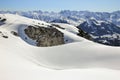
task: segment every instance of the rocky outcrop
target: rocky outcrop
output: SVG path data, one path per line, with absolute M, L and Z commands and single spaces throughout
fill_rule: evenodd
M 52 23 L 52 25 L 61 29 L 66 29 L 64 28 L 59 25 Z
M 76 35 L 78 35 L 85 38 L 89 40 L 93 40 L 91 36 L 80 28 L 79 29 L 79 33 Z
M 53 46 L 57 45 L 64 44 L 64 34 L 55 28 L 51 27 L 48 28 L 39 26 L 29 26 L 24 30 L 26 35 L 30 38 L 36 41 L 38 43 L 35 45 L 42 47 Z
M 17 32 L 13 31 L 11 31 L 11 35 L 12 33 L 13 35 L 18 37 L 19 35 Z
M 8 19 L 2 18 L 0 16 L 0 26 L 6 23 L 4 22 Z
M 5 22 L 7 20 L 4 18 L 2 19 L 0 19 L 0 22 Z
M 3 34 L 1 30 L 0 32 L 0 36 L 2 36 L 4 38 L 8 38 L 8 36 Z

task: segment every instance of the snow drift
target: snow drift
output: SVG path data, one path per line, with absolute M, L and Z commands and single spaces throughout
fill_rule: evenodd
M 43 23 L 45 28 L 49 24 L 42 21 L 41 21 L 30 19 L 16 15 L 8 14 L 2 14 L 1 16 L 7 19 L 6 20 L 3 25 L 2 23 L 0 26 L 0 65 L 1 63 L 0 70 L 0 74 L 2 74 L 1 80 L 19 80 L 28 79 L 29 75 L 30 76 L 29 80 L 32 80 L 39 76 L 36 76 L 41 73 L 44 77 L 43 80 L 49 80 L 49 78 L 45 78 L 47 74 L 48 75 L 52 74 L 52 70 L 48 70 L 41 67 L 42 66 L 53 69 L 80 69 L 80 71 L 84 70 L 85 69 L 81 75 L 85 76 L 84 72 L 85 73 L 88 72 L 91 74 L 87 74 L 90 76 L 95 73 L 99 72 L 101 70 L 98 68 L 105 68 L 106 74 L 108 74 L 107 79 L 112 79 L 117 77 L 119 79 L 120 78 L 118 74 L 120 74 L 120 63 L 119 65 L 120 59 L 120 47 L 115 47 L 107 46 L 92 42 L 85 39 L 76 35 L 77 29 L 76 30 L 74 26 L 65 27 L 68 25 L 62 24 L 58 24 L 65 28 L 66 29 L 55 28 L 57 29 L 63 33 L 64 33 L 64 38 L 68 40 L 67 44 L 57 46 L 49 47 L 37 47 L 29 44 L 21 38 L 27 35 L 23 34 L 22 33 L 23 29 L 24 29 L 29 25 L 35 25 L 39 23 L 41 24 Z M 64 74 L 63 72 L 66 74 L 69 72 L 76 73 L 77 71 L 73 70 L 75 71 L 66 71 L 61 72 L 61 73 L 54 71 L 53 71 L 56 75 L 60 77 L 60 75 Z M 17 36 L 13 35 L 12 31 L 13 31 L 19 35 L 20 36 Z M 94 71 L 89 71 L 90 68 L 94 68 L 95 68 L 95 72 Z M 29 39 L 30 43 L 34 43 L 34 41 Z M 109 78 L 111 75 L 116 75 L 110 78 Z M 96 80 L 96 78 L 90 78 L 93 80 Z M 17 76 L 19 77 L 14 77 L 14 73 Z M 101 75 L 105 72 L 101 72 L 101 74 L 99 75 Z M 37 74 L 37 75 L 33 75 L 32 73 L 33 73 Z M 20 76 L 21 75 L 24 77 L 20 78 Z M 114 69 L 110 71 L 108 69 Z M 86 79 L 82 77 L 83 79 L 87 80 L 89 79 Z M 24 76 L 23 74 L 27 75 L 27 76 Z M 89 69 L 86 70 L 86 68 L 89 68 Z M 6 37 L 2 36 L 7 36 L 7 39 Z M 36 79 L 37 80 L 40 78 Z M 62 79 L 64 78 L 59 78 Z
M 44 26 L 47 27 L 47 25 L 51 25 L 50 24 L 40 21 L 30 19 L 19 16 L 18 15 L 4 14 L 5 15 L 1 15 L 7 19 L 7 20 L 4 24 L 0 26 L 0 31 L 5 35 L 9 37 L 7 39 L 2 37 L 0 39 L 0 43 L 2 43 L 0 46 L 1 50 L 0 53 L 10 53 L 14 54 L 23 55 L 29 59 L 29 58 L 36 63 L 46 67 L 57 69 L 61 69 L 78 68 L 83 68 L 96 67 L 100 67 L 116 69 L 120 69 L 120 64 L 118 64 L 120 60 L 120 48 L 118 47 L 112 47 L 99 44 L 89 41 L 78 36 L 74 33 L 69 30 L 72 30 L 71 27 L 76 28 L 72 26 L 68 26 L 70 27 L 69 29 L 65 30 L 58 28 L 57 29 L 64 33 L 65 37 L 65 39 L 67 39 L 70 44 L 63 45 L 52 47 L 37 47 L 30 45 L 24 41 L 22 37 L 27 36 L 24 34 L 22 34 L 24 28 L 28 25 L 40 23 L 44 23 Z M 17 32 L 19 36 L 20 34 L 20 37 L 17 37 L 12 34 L 11 35 L 11 31 Z M 65 28 L 64 25 L 58 24 L 60 25 Z M 31 43 L 33 43 L 33 40 L 31 40 Z M 73 29 L 74 32 L 76 30 L 74 29 Z M 30 40 L 29 41 L 30 43 Z

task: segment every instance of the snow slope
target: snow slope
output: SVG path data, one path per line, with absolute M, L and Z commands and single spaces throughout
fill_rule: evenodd
M 0 36 L 0 80 L 50 80 L 67 80 L 65 79 L 74 80 L 72 79 L 79 80 L 119 80 L 120 78 L 119 73 L 120 75 L 120 63 L 119 65 L 120 59 L 120 48 L 118 47 L 112 47 L 99 44 L 92 42 L 77 36 L 74 34 L 66 30 L 58 29 L 65 34 L 68 38 L 69 39 L 74 40 L 68 44 L 58 46 L 50 47 L 38 47 L 31 45 L 30 45 L 24 41 L 21 37 L 14 36 L 11 32 L 12 31 L 18 32 L 20 35 L 20 29 L 27 26 L 27 25 L 40 23 L 44 23 L 44 26 L 49 25 L 51 25 L 50 24 L 40 21 L 30 19 L 19 16 L 18 15 L 4 14 L 4 17 L 8 19 L 7 20 L 4 24 L 0 26 L 0 31 L 2 32 Z M 5 38 L 1 35 L 3 34 L 9 38 Z M 51 70 L 53 69 L 61 69 L 59 70 Z M 0 15 L 1 16 L 3 17 L 3 15 Z

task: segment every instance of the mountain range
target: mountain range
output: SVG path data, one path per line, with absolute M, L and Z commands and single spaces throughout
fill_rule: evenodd
M 106 21 L 111 22 L 117 25 L 118 26 L 120 26 L 120 11 L 116 11 L 109 13 L 111 12 L 98 12 L 82 11 L 75 11 L 65 10 L 58 12 L 50 12 L 44 11 L 44 12 L 40 10 L 36 11 L 0 11 L 0 13 L 6 13 L 17 14 L 27 17 L 35 19 L 42 20 L 48 22 L 60 22 L 58 21 L 62 22 L 63 20 L 63 23 L 68 23 L 74 25 L 78 25 L 82 22 L 92 18 L 93 20 L 93 18 L 97 20 Z

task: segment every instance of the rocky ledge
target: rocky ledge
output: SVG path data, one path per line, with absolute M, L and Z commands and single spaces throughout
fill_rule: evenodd
M 51 27 L 47 27 L 37 26 L 30 26 L 32 25 L 29 26 L 24 30 L 26 35 L 31 39 L 36 41 L 37 44 L 36 45 L 40 47 L 44 47 L 53 46 L 64 44 L 64 34 L 55 28 Z

